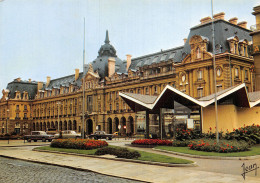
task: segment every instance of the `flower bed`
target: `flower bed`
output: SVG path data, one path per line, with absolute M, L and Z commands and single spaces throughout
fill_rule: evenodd
M 207 139 L 201 139 L 199 140 L 191 141 L 191 143 L 187 146 L 191 149 L 194 150 L 212 152 L 226 153 L 235 152 L 245 151 L 249 150 L 249 144 L 244 141 L 229 140 L 220 140 L 217 144 L 215 140 Z
M 105 141 L 98 140 L 82 139 L 57 139 L 52 141 L 50 146 L 52 147 L 63 148 L 79 149 L 83 149 L 87 150 L 94 149 L 106 146 L 108 146 L 108 143 Z
M 154 146 L 158 145 L 163 146 L 172 146 L 172 141 L 167 140 L 153 139 L 138 139 L 140 140 L 135 140 L 130 144 L 135 145 L 141 145 Z
M 136 158 L 141 157 L 140 153 L 137 151 L 131 151 L 126 148 L 112 147 L 105 147 L 98 149 L 95 153 L 95 155 L 103 155 L 107 154 L 114 155 L 118 158 L 134 159 L 138 159 Z

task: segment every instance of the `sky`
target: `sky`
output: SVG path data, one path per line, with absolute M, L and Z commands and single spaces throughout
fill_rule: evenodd
M 134 58 L 140 56 L 183 45 L 183 39 L 188 37 L 189 29 L 194 26 L 200 24 L 200 19 L 211 15 L 211 0 L 96 0 L 0 0 L 0 97 L 2 97 L 2 89 L 6 88 L 8 83 L 19 77 L 23 80 L 29 79 L 46 82 L 46 77 L 49 76 L 53 79 L 73 74 L 78 67 L 81 73 L 83 66 L 83 54 L 84 18 L 85 16 L 86 40 L 85 44 L 86 52 L 86 58 L 85 63 L 89 63 L 97 57 L 99 48 L 104 44 L 106 30 L 109 31 L 110 44 L 114 46 L 117 51 L 117 56 L 123 60 L 126 60 L 126 54 L 130 54 Z M 214 0 L 213 14 L 225 12 L 225 19 L 228 20 L 233 17 L 238 17 L 238 22 L 243 21 L 248 21 L 248 28 L 252 25 L 256 24 L 255 17 L 252 15 L 253 7 L 260 4 L 259 0 Z

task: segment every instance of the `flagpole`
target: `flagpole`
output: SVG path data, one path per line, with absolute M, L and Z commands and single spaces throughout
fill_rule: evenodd
M 218 116 L 217 99 L 217 94 L 216 77 L 216 68 L 215 51 L 215 37 L 214 30 L 215 32 L 214 25 L 213 8 L 213 0 L 211 0 L 211 4 L 212 16 L 212 32 L 213 48 L 213 67 L 214 81 L 214 85 L 215 93 L 214 91 L 215 105 L 215 113 L 216 129 L 216 137 L 217 143 L 219 143 L 219 139 L 218 126 Z
M 83 94 L 82 109 L 82 138 L 85 139 L 85 126 L 84 122 L 85 112 L 85 84 L 84 73 L 85 57 L 85 16 L 84 18 L 84 34 L 83 49 L 83 79 L 82 86 Z

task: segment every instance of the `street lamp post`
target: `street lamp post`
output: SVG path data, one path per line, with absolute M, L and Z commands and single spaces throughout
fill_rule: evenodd
M 8 117 L 9 109 L 5 110 L 7 111 L 6 124 L 6 133 L 8 133 Z

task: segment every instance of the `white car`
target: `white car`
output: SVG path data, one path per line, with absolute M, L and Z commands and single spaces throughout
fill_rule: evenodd
M 81 138 L 81 134 L 76 133 L 75 131 L 69 130 L 64 130 L 66 131 L 61 131 L 61 135 L 60 137 L 60 133 L 55 134 L 54 137 L 54 138 L 58 139 L 56 138 L 64 138 L 62 139 L 67 138 L 75 138 L 76 139 Z

